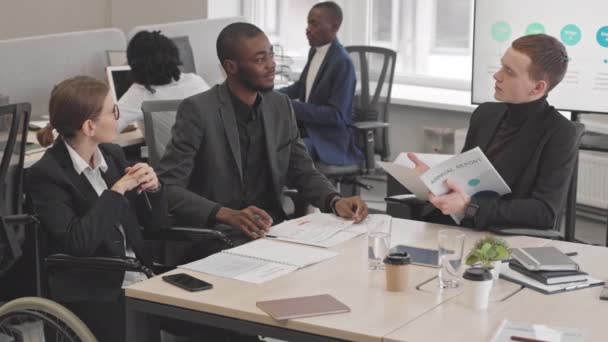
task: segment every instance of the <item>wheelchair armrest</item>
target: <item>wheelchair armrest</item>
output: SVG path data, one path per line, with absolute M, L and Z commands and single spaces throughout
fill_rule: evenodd
M 26 224 L 30 224 L 34 223 L 39 224 L 39 220 L 38 220 L 37 216 L 28 214 L 22 214 L 18 215 L 14 215 L 2 216 L 0 218 L 7 224 L 13 225 Z
M 377 121 L 359 121 L 352 123 L 352 127 L 356 128 L 358 130 L 362 130 L 364 131 L 371 130 L 379 128 L 383 128 L 388 127 L 388 123 L 381 122 Z
M 174 226 L 156 231 L 149 231 L 143 230 L 144 239 L 151 240 L 180 241 L 197 241 L 203 239 L 215 239 L 223 242 L 230 247 L 234 246 L 233 242 L 228 238 L 226 234 L 220 231 L 206 228 L 188 227 Z
M 76 268 L 115 271 L 129 271 L 142 272 L 148 277 L 153 277 L 154 273 L 140 262 L 139 260 L 127 257 L 123 258 L 115 257 L 78 257 L 65 254 L 55 254 L 45 257 L 45 265 L 50 268 Z

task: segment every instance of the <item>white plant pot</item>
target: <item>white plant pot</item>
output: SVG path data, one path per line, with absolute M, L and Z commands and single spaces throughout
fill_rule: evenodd
M 470 307 L 475 310 L 483 310 L 487 309 L 489 302 L 489 298 L 493 285 L 493 280 L 489 279 L 486 281 L 470 281 L 466 280 L 464 284 L 464 292 L 462 296 L 465 305 Z
M 502 261 L 495 261 L 491 263 L 493 267 L 491 270 L 492 275 L 494 283 L 495 283 L 498 281 L 502 266 Z

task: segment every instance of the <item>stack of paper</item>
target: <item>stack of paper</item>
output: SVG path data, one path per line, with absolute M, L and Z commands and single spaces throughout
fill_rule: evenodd
M 343 219 L 331 214 L 314 213 L 300 218 L 287 221 L 270 228 L 267 236 L 279 240 L 328 248 L 349 240 L 357 236 L 367 232 L 368 225 L 390 224 L 391 217 L 387 215 L 369 215 L 363 222 L 356 224 L 352 221 Z
M 316 248 L 301 246 L 264 239 L 259 239 L 240 246 L 217 253 L 208 257 L 179 267 L 194 271 L 258 284 L 271 280 L 299 269 L 325 260 L 334 257 L 337 253 Z
M 516 322 L 507 320 L 503 320 L 491 340 L 491 342 L 532 341 L 551 341 L 574 342 L 584 341 L 584 336 L 583 334 L 579 329 L 556 327 L 540 324 L 536 324 L 521 322 Z

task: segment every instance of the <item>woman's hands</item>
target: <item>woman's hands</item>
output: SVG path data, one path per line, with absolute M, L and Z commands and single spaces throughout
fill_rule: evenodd
M 157 190 L 160 186 L 157 176 L 152 167 L 145 163 L 138 163 L 125 169 L 126 174 L 113 185 L 111 190 L 123 194 L 126 192 L 137 188 L 139 194 L 141 191 L 152 191 Z

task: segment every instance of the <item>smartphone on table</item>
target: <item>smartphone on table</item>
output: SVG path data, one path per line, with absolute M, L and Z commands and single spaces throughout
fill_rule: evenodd
M 166 275 L 162 277 L 163 280 L 169 283 L 188 291 L 192 292 L 205 290 L 213 288 L 212 284 L 191 276 L 185 273 L 175 273 L 177 274 Z

